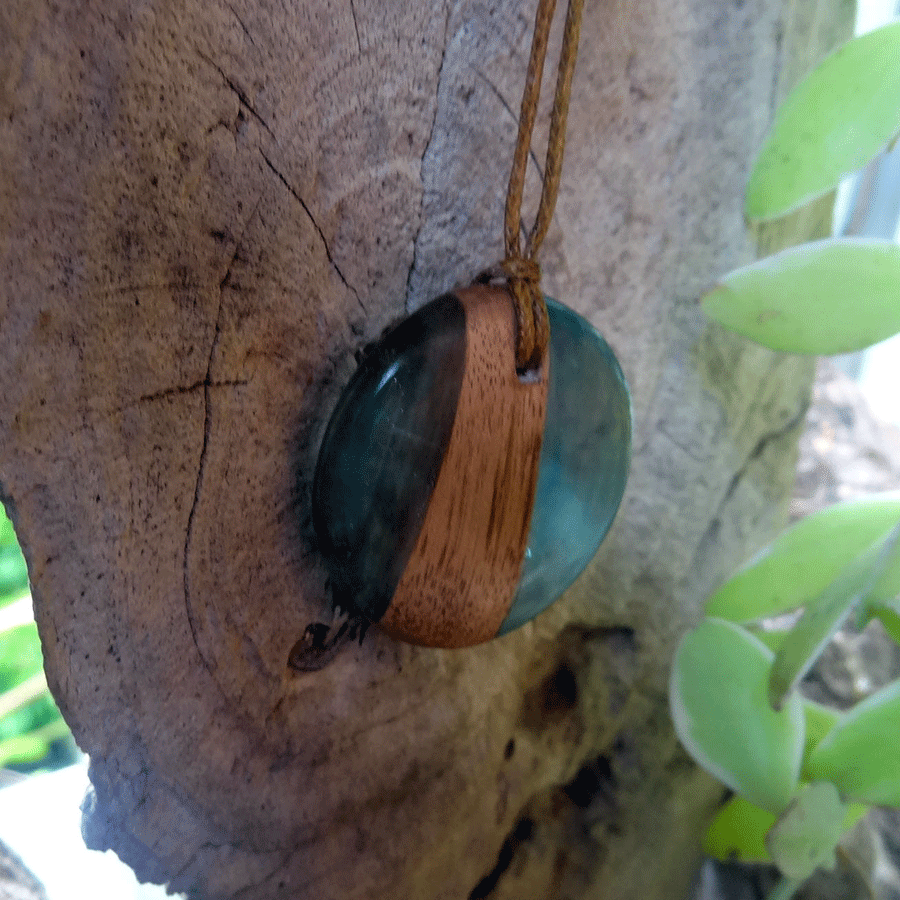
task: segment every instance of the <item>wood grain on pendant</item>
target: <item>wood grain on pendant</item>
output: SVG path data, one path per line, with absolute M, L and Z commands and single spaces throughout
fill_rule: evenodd
M 418 539 L 380 627 L 398 639 L 427 646 L 464 647 L 487 641 L 496 635 L 512 603 L 525 554 L 536 487 L 547 400 L 548 358 L 539 371 L 520 381 L 515 368 L 515 313 L 511 298 L 504 287 L 473 286 L 454 292 L 464 305 L 466 317 L 466 354 L 463 381 L 450 440 Z

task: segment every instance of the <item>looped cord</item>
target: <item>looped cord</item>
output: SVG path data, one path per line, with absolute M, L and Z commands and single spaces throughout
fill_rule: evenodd
M 519 122 L 519 128 L 507 195 L 504 226 L 505 259 L 501 265 L 516 308 L 517 330 L 516 365 L 521 373 L 541 366 L 549 340 L 549 328 L 546 305 L 540 285 L 541 270 L 535 260 L 552 218 L 559 186 L 565 140 L 565 129 L 580 31 L 583 0 L 569 0 L 561 50 L 554 101 L 551 117 L 543 185 L 538 211 L 523 252 L 520 239 L 521 209 L 527 163 L 535 120 L 549 33 L 557 0 L 539 0 Z
M 506 258 L 500 265 L 515 305 L 517 330 L 517 352 L 516 356 L 517 370 L 523 372 L 539 368 L 549 340 L 549 324 L 544 296 L 540 286 L 541 270 L 537 262 L 521 257 Z

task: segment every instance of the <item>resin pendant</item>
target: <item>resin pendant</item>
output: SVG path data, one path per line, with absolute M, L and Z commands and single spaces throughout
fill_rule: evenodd
M 313 521 L 338 604 L 406 642 L 439 647 L 468 647 L 520 627 L 556 600 L 588 564 L 611 525 L 623 494 L 630 461 L 631 421 L 629 393 L 619 365 L 604 339 L 582 317 L 549 299 L 550 347 L 543 368 L 520 379 L 515 373 L 515 322 L 513 304 L 505 288 L 474 286 L 434 300 L 392 329 L 367 355 L 343 393 L 329 423 L 318 458 L 313 487 Z

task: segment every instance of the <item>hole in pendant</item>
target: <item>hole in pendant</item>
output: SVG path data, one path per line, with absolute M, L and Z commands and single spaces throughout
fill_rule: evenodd
M 525 384 L 534 384 L 540 382 L 543 374 L 543 367 L 538 366 L 527 369 L 516 369 L 516 374 L 520 383 Z

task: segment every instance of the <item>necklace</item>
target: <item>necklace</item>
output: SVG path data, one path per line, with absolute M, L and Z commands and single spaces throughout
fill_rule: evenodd
M 392 328 L 367 352 L 333 411 L 320 450 L 313 483 L 313 520 L 320 550 L 329 573 L 334 605 L 350 617 L 329 645 L 326 625 L 311 626 L 292 654 L 292 664 L 302 669 L 305 650 L 323 651 L 374 623 L 397 639 L 432 647 L 466 647 L 506 633 L 532 619 L 560 596 L 591 560 L 611 525 L 624 492 L 630 460 L 631 430 L 630 396 L 619 363 L 601 335 L 578 314 L 542 294 L 536 256 L 551 221 L 560 179 L 566 122 L 583 0 L 569 1 L 550 129 L 543 187 L 535 222 L 522 247 L 520 214 L 527 161 L 555 0 L 539 0 L 503 223 L 506 258 L 470 285 L 436 298 Z

